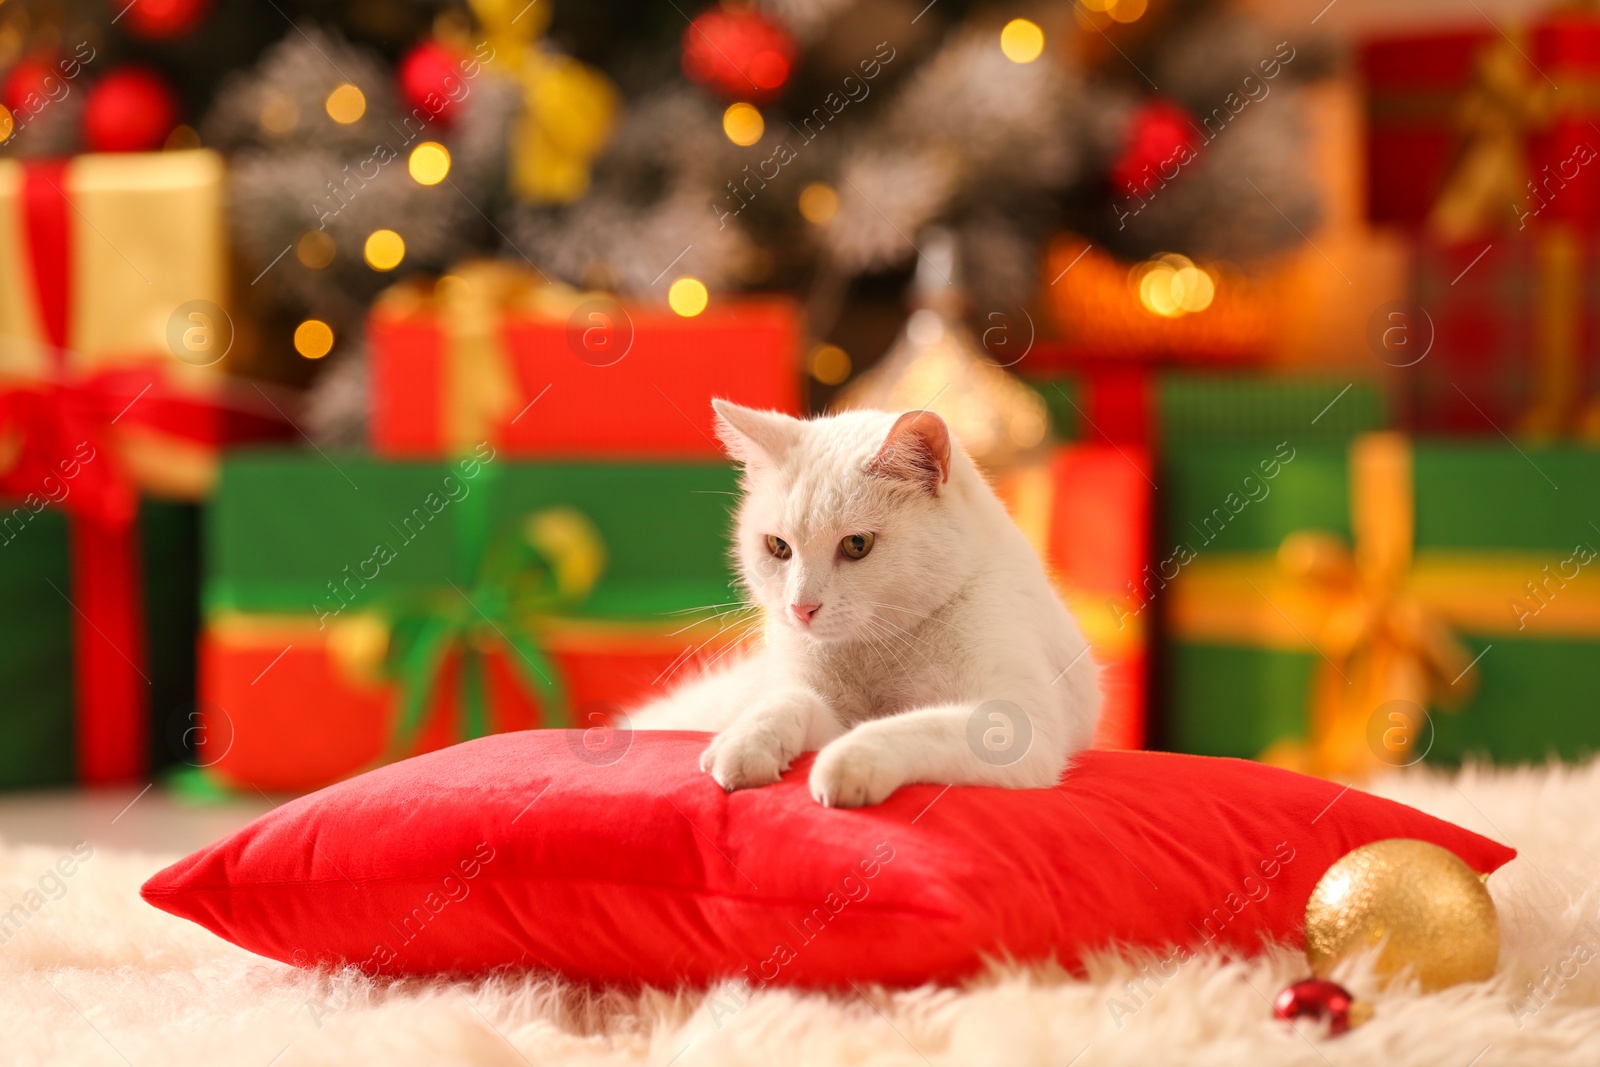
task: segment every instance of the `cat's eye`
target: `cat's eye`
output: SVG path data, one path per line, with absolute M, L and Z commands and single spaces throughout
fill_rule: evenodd
M 770 554 L 781 560 L 788 560 L 792 554 L 792 547 L 782 539 L 773 535 L 767 535 L 766 540 L 766 545 Z
M 864 558 L 871 550 L 875 541 L 874 535 L 870 533 L 846 535 L 840 542 L 840 551 L 848 558 L 856 560 Z

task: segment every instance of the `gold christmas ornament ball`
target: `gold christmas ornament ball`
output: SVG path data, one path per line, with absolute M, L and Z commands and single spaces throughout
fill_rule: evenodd
M 1458 983 L 1488 979 L 1496 968 L 1500 939 L 1496 910 L 1483 880 L 1452 852 L 1428 842 L 1398 838 L 1375 842 L 1347 853 L 1324 873 L 1307 902 L 1305 922 L 1306 954 L 1316 976 L 1325 977 L 1342 960 L 1382 945 L 1376 969 L 1386 979 L 1409 968 L 1425 991 L 1435 991 Z

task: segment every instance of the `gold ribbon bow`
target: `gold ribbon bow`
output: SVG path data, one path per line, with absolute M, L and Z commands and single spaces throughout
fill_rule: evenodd
M 1461 241 L 1493 227 L 1496 218 L 1509 222 L 1508 210 L 1526 198 L 1525 136 L 1549 120 L 1550 102 L 1546 84 L 1536 81 L 1523 53 L 1509 38 L 1485 47 L 1476 58 L 1474 83 L 1460 98 L 1454 118 L 1460 146 L 1428 219 L 1428 229 L 1445 241 Z
M 1323 531 L 1299 531 L 1287 537 L 1280 546 L 1277 563 L 1285 576 L 1308 591 L 1321 626 L 1306 635 L 1321 656 L 1310 698 L 1311 742 L 1279 742 L 1262 755 L 1267 761 L 1327 775 L 1350 775 L 1403 760 L 1421 726 L 1402 711 L 1406 728 L 1372 730 L 1372 717 L 1393 701 L 1420 711 L 1434 704 L 1459 708 L 1475 687 L 1472 656 L 1452 634 L 1445 617 L 1411 585 L 1414 526 L 1414 496 L 1410 444 L 1402 434 L 1378 433 L 1359 438 L 1351 448 L 1351 511 L 1354 547 Z M 1382 757 L 1373 749 L 1373 736 L 1390 751 Z
M 471 4 L 498 65 L 513 72 L 523 91 L 523 111 L 511 130 L 511 186 L 519 196 L 536 202 L 561 204 L 579 199 L 588 190 L 590 164 L 608 140 L 621 106 L 620 95 L 604 74 L 570 57 L 540 46 L 538 39 L 549 23 L 550 4 L 537 5 L 519 0 L 472 0 Z
M 1497 547 L 1414 547 L 1415 505 L 1411 444 L 1403 434 L 1362 435 L 1351 444 L 1349 470 L 1353 547 L 1328 532 L 1301 531 L 1286 537 L 1275 553 L 1199 550 L 1166 591 L 1168 629 L 1176 640 L 1195 645 L 1310 653 L 1318 657 L 1309 695 L 1309 740 L 1272 744 L 1260 758 L 1307 772 L 1344 776 L 1410 762 L 1412 742 L 1426 730 L 1419 717 L 1432 705 L 1448 709 L 1466 703 L 1475 691 L 1478 668 L 1454 633 L 1514 641 L 1594 641 L 1600 633 L 1600 569 L 1590 542 L 1568 550 Z M 1402 699 L 1412 705 L 1397 718 L 1388 716 Z

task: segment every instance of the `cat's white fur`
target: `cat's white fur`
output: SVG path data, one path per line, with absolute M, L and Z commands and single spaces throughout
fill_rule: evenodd
M 800 752 L 821 749 L 810 776 L 810 791 L 825 806 L 877 804 L 904 783 L 1045 787 L 1056 783 L 1071 756 L 1089 745 L 1101 704 L 1097 670 L 1078 625 L 1054 593 L 1038 557 L 972 461 L 950 440 L 944 423 L 932 414 L 856 411 L 805 421 L 715 400 L 722 441 L 744 470 L 734 553 L 749 599 L 764 612 L 764 644 L 741 660 L 706 673 L 628 716 L 635 729 L 692 729 L 716 732 L 700 763 L 728 791 L 774 783 Z M 856 561 L 840 553 L 841 538 L 864 532 L 876 537 L 869 554 Z M 783 561 L 769 552 L 768 535 L 780 536 L 793 550 Z M 790 606 L 821 603 L 808 624 Z

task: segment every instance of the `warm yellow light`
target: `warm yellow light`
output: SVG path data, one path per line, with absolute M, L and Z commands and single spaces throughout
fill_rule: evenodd
M 404 241 L 397 232 L 387 229 L 379 229 L 367 237 L 364 247 L 364 257 L 369 266 L 378 271 L 388 271 L 398 266 L 404 258 L 405 250 Z
M 1036 60 L 1042 53 L 1044 45 L 1044 35 L 1042 29 L 1035 23 L 1026 19 L 1018 18 L 1007 23 L 1001 32 L 1000 38 L 1001 50 L 1007 58 L 1016 63 L 1025 64 Z
M 1175 273 L 1173 281 L 1174 292 L 1179 304 L 1185 312 L 1192 313 L 1202 311 L 1211 306 L 1215 293 L 1215 285 L 1208 273 L 1193 266 L 1181 269 Z
M 451 164 L 451 158 L 447 149 L 439 143 L 430 141 L 418 145 L 412 152 L 409 158 L 408 165 L 410 176 L 421 185 L 428 186 L 436 185 L 445 179 L 449 172 Z
M 839 204 L 838 195 L 832 187 L 824 183 L 810 183 L 801 190 L 799 201 L 799 210 L 806 220 L 817 225 L 823 225 L 830 221 L 837 212 Z
M 1137 287 L 1141 304 L 1152 313 L 1166 317 L 1175 317 L 1203 311 L 1210 307 L 1215 297 L 1216 283 L 1211 274 L 1182 255 L 1167 254 L 1133 268 L 1130 278 Z
M 1172 317 L 1182 314 L 1181 309 L 1172 294 L 1172 281 L 1176 273 L 1165 265 L 1153 267 L 1144 273 L 1139 282 L 1139 294 L 1141 302 L 1147 310 L 1164 317 Z
M 307 268 L 320 269 L 330 265 L 335 253 L 335 245 L 333 240 L 324 230 L 310 230 L 302 234 L 295 243 L 296 258 Z
M 325 100 L 325 109 L 330 118 L 341 124 L 351 124 L 357 121 L 365 114 L 366 102 L 363 92 L 353 84 L 343 83 L 334 89 Z
M 1147 0 L 1116 0 L 1105 9 L 1111 18 L 1118 23 L 1131 23 L 1137 20 L 1146 12 L 1148 4 Z
M 832 386 L 842 384 L 849 376 L 852 369 L 852 362 L 848 354 L 837 345 L 825 344 L 817 347 L 811 354 L 809 361 L 811 375 L 822 384 Z
M 693 317 L 704 311 L 708 303 L 708 292 L 704 284 L 696 278 L 685 276 L 675 280 L 669 288 L 668 299 L 669 306 L 676 314 L 686 317 Z
M 741 146 L 749 146 L 759 141 L 764 133 L 764 121 L 759 110 L 749 103 L 738 102 L 731 105 L 724 111 L 723 126 L 725 133 L 732 142 Z
M 333 346 L 334 336 L 330 327 L 325 323 L 316 319 L 309 319 L 299 324 L 294 333 L 294 345 L 297 352 L 306 359 L 319 359 L 327 355 Z
M 9 139 L 14 131 L 14 119 L 10 111 L 4 107 L 0 105 L 0 143 Z

